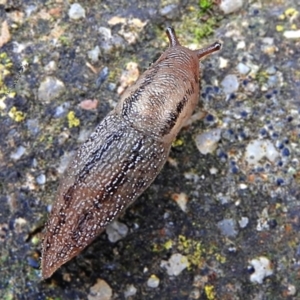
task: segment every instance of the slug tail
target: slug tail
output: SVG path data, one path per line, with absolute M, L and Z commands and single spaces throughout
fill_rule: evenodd
M 221 45 L 222 46 L 220 42 L 216 42 L 202 49 L 196 50 L 194 51 L 198 58 L 199 59 L 203 58 L 204 57 L 221 49 Z
M 175 32 L 173 28 L 171 27 L 167 27 L 166 32 L 167 35 L 169 40 L 170 46 L 171 47 L 180 46 L 180 44 L 178 40 Z

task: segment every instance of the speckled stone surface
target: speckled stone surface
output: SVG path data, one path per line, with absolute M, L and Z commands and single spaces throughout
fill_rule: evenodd
M 216 3 L 208 5 L 209 1 L 78 1 L 84 11 L 74 18 L 69 17 L 70 5 L 62 1 L 5 1 L 0 1 L 0 205 L 0 299 L 100 299 L 101 295 L 115 299 L 281 299 L 299 299 L 300 287 L 300 187 L 300 71 L 300 6 L 297 0 L 281 1 L 244 2 L 242 9 L 224 16 Z M 137 63 L 141 74 L 168 45 L 164 30 L 169 25 L 173 25 L 183 46 L 198 48 L 219 39 L 223 44 L 222 50 L 201 63 L 203 68 L 202 87 L 199 103 L 205 117 L 194 121 L 180 133 L 172 148 L 168 162 L 151 187 L 121 216 L 120 221 L 128 227 L 127 235 L 115 243 L 110 242 L 105 232 L 77 257 L 62 267 L 48 281 L 42 281 L 39 266 L 44 225 L 54 199 L 59 180 L 71 154 L 118 101 L 118 87 L 125 85 L 121 78 L 129 62 Z M 216 129 L 221 130 L 221 135 L 207 154 L 203 154 L 196 148 L 195 139 L 203 132 L 212 132 Z M 162 266 L 162 262 L 169 262 L 173 255 L 184 258 L 185 268 L 177 275 Z M 176 200 L 180 194 L 185 194 L 185 209 L 181 210 Z M 155 284 L 149 284 L 149 278 L 154 278 Z M 100 291 L 101 286 L 105 286 L 106 293 Z M 91 107 L 84 103 L 97 103 Z

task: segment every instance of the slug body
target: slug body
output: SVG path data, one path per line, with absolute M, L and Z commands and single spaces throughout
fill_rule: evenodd
M 78 254 L 98 236 L 106 227 L 113 220 L 145 190 L 157 176 L 167 159 L 172 142 L 193 111 L 198 101 L 199 93 L 199 59 L 220 49 L 221 45 L 218 42 L 204 49 L 192 51 L 180 45 L 172 28 L 167 28 L 167 34 L 170 41 L 170 46 L 151 67 L 140 76 L 136 83 L 126 90 L 115 109 L 108 114 L 96 128 L 89 138 L 78 150 L 61 181 L 53 208 L 47 224 L 47 228 L 43 242 L 42 261 L 42 278 L 48 278 L 62 265 Z

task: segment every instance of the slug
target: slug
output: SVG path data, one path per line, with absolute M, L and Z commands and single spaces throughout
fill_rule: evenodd
M 156 177 L 167 160 L 172 142 L 182 127 L 191 115 L 198 101 L 199 95 L 199 60 L 221 48 L 221 44 L 217 42 L 203 49 L 193 50 L 181 46 L 172 28 L 167 28 L 166 32 L 170 43 L 169 47 L 151 67 L 143 73 L 135 83 L 125 91 L 117 105 L 102 121 L 88 139 L 78 150 L 68 167 L 61 181 L 53 207 L 47 223 L 43 243 L 41 267 L 43 279 L 48 278 L 62 265 L 78 254 L 96 238 L 106 227 L 110 223 L 148 187 Z

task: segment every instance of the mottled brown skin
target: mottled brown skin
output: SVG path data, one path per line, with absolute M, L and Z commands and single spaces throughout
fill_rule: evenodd
M 167 32 L 170 42 L 170 46 L 150 68 L 140 76 L 136 83 L 126 90 L 116 108 L 108 114 L 96 128 L 89 138 L 79 149 L 63 177 L 49 218 L 43 243 L 42 260 L 42 278 L 48 278 L 62 265 L 78 254 L 96 238 L 106 227 L 113 220 L 145 190 L 157 176 L 167 159 L 172 142 L 195 108 L 199 94 L 199 59 L 220 49 L 220 43 L 216 43 L 204 49 L 192 51 L 180 45 L 172 28 L 168 28 Z

